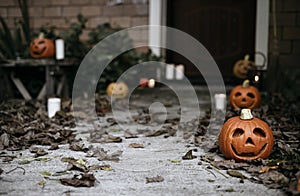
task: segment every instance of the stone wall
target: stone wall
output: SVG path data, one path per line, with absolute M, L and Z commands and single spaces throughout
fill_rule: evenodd
M 81 38 L 83 39 L 87 39 L 88 33 L 92 28 L 94 28 L 100 24 L 107 22 L 114 26 L 128 27 L 140 25 L 148 25 L 148 0 L 123 0 L 121 4 L 111 5 L 114 2 L 118 2 L 115 0 L 28 0 L 27 3 L 29 8 L 30 24 L 34 31 L 38 31 L 43 26 L 55 26 L 58 31 L 69 29 L 71 23 L 77 21 L 77 15 L 81 13 L 86 19 L 88 19 L 86 28 Z M 18 4 L 18 0 L 0 0 L 0 13 L 9 26 L 13 28 L 15 20 L 21 17 L 21 13 Z M 147 43 L 147 36 L 131 36 L 137 42 Z M 138 35 L 141 32 L 137 32 Z

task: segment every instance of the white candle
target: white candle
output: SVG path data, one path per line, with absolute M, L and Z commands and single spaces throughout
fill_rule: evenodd
M 167 64 L 166 67 L 166 79 L 168 80 L 172 80 L 174 77 L 174 64 Z
M 178 80 L 182 80 L 184 77 L 184 66 L 183 65 L 180 65 L 176 66 L 176 79 Z
M 155 80 L 154 79 L 150 79 L 148 82 L 148 86 L 149 88 L 153 88 L 155 85 Z
M 217 110 L 225 110 L 226 104 L 226 94 L 216 94 L 214 95 L 215 101 L 215 106 Z
M 57 60 L 61 60 L 64 59 L 64 40 L 62 39 L 57 39 L 55 40 L 56 54 L 56 58 Z
M 51 118 L 55 115 L 57 111 L 61 110 L 61 99 L 59 98 L 49 98 L 47 102 L 48 116 L 50 118 Z

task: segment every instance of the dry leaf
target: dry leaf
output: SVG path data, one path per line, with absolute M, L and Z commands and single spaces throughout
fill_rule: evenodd
M 267 172 L 271 169 L 277 169 L 280 167 L 278 166 L 269 166 L 267 167 L 263 167 L 259 172 L 259 173 L 263 173 Z
M 184 160 L 190 160 L 195 158 L 197 157 L 192 154 L 193 150 L 189 150 L 182 158 Z
M 133 143 L 129 144 L 129 147 L 132 148 L 144 148 L 144 145 L 142 144 L 136 143 Z
M 158 175 L 159 176 L 153 177 L 146 177 L 146 183 L 162 182 L 164 181 L 164 178 L 163 177 Z
M 96 178 L 95 178 L 93 174 L 89 174 L 83 173 L 79 175 L 74 175 L 73 178 L 64 178 L 60 179 L 60 181 L 63 185 L 67 185 L 77 187 L 90 187 L 94 186 Z

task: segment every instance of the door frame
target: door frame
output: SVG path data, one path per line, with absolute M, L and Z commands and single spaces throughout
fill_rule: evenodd
M 263 65 L 265 62 L 265 65 L 259 69 L 267 70 L 268 54 L 269 27 L 269 8 L 270 0 L 257 0 L 256 15 L 256 20 L 255 43 L 255 53 L 258 52 L 263 53 L 264 57 L 260 55 L 262 54 L 255 55 L 254 60 L 257 65 Z M 167 0 L 149 0 L 149 25 L 153 25 L 166 26 L 167 10 Z M 149 35 L 148 39 L 149 45 L 152 51 L 156 55 L 164 57 L 165 55 L 164 49 L 162 48 L 151 47 L 153 45 L 160 45 L 165 46 L 166 38 L 166 32 L 162 32 L 155 28 L 149 28 Z

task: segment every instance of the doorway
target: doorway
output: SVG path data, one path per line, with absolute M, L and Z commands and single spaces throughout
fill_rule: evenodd
M 233 84 L 237 82 L 232 71 L 234 63 L 238 60 L 244 58 L 245 54 L 249 54 L 253 61 L 255 50 L 255 36 L 256 14 L 256 1 L 250 0 L 167 0 L 167 25 L 185 32 L 197 39 L 210 53 L 216 62 L 222 74 L 225 83 L 229 84 Z M 185 73 L 192 83 L 203 83 L 204 81 L 202 75 L 192 63 L 179 54 L 170 51 L 166 51 L 166 63 L 185 64 Z M 166 41 L 168 44 L 177 41 L 172 39 L 172 37 L 167 37 Z

